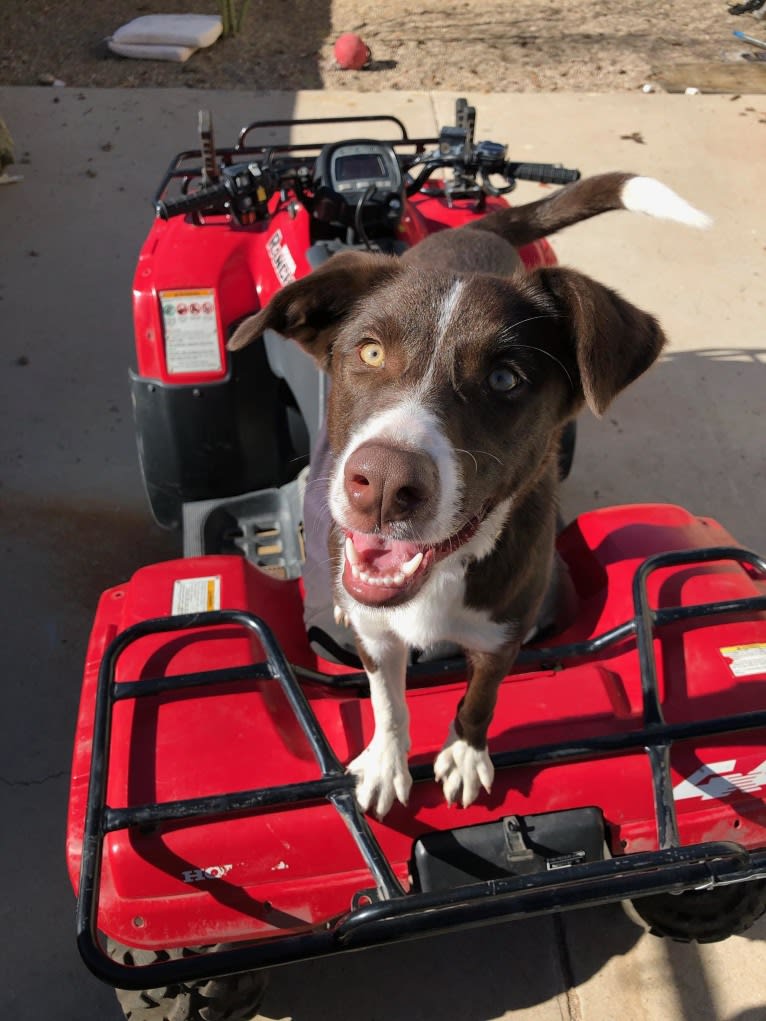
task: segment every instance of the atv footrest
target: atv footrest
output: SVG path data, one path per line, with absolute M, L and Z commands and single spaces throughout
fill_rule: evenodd
M 300 577 L 304 554 L 301 529 L 302 513 L 301 481 L 297 479 L 281 487 L 227 498 L 184 503 L 183 510 L 184 557 L 195 557 L 215 553 L 235 553 L 243 555 L 251 563 L 277 577 L 291 579 Z

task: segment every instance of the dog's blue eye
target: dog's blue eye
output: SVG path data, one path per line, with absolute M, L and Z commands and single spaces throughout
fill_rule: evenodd
M 491 389 L 498 392 L 505 393 L 509 392 L 518 386 L 521 381 L 519 376 L 511 370 L 504 367 L 494 369 L 488 376 L 488 383 Z

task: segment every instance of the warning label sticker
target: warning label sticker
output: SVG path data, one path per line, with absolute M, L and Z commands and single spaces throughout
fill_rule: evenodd
M 172 602 L 172 615 L 178 615 L 211 611 L 220 609 L 220 588 L 221 580 L 220 575 L 194 578 L 178 579 L 174 582 Z
M 740 645 L 721 648 L 721 652 L 729 661 L 730 669 L 735 677 L 745 677 L 766 674 L 766 644 L 759 643 L 755 644 Z
M 214 289 L 199 289 L 201 290 L 160 291 L 160 299 L 164 332 L 167 369 L 169 374 L 222 371 L 222 362 L 217 321 Z

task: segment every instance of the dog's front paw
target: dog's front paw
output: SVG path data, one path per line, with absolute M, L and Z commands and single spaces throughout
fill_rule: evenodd
M 445 797 L 448 803 L 452 804 L 459 799 L 463 807 L 468 807 L 477 797 L 481 787 L 490 794 L 494 773 L 494 768 L 486 748 L 479 749 L 470 745 L 451 730 L 450 735 L 434 763 L 435 779 L 442 784 Z
M 346 767 L 356 779 L 356 799 L 362 810 L 366 812 L 372 809 L 379 819 L 386 815 L 397 798 L 403 805 L 407 803 L 412 782 L 407 763 L 407 743 L 392 735 L 379 740 L 374 738 L 366 749 Z

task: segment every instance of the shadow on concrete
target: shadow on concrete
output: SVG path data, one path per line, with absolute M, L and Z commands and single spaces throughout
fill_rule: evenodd
M 694 513 L 715 518 L 741 543 L 756 549 L 766 544 L 763 528 L 764 500 L 753 501 L 753 492 L 763 494 L 766 475 L 766 454 L 763 441 L 766 425 L 763 395 L 766 385 L 766 351 L 730 348 L 670 352 L 642 379 L 617 399 L 600 421 L 583 412 L 578 421 L 578 443 L 573 470 L 561 493 L 566 520 L 589 508 L 628 503 L 661 502 L 681 504 Z
M 127 579 L 141 565 L 181 555 L 178 536 L 161 532 L 150 518 L 140 482 L 126 371 L 134 362 L 130 305 L 131 283 L 139 248 L 152 221 L 151 197 L 173 153 L 194 146 L 198 107 L 213 106 L 220 143 L 233 141 L 240 126 L 260 116 L 287 118 L 293 113 L 294 96 L 216 95 L 184 89 L 153 94 L 151 104 L 139 90 L 0 89 L 0 108 L 13 129 L 24 182 L 0 190 L 2 271 L 0 306 L 5 341 L 0 369 L 0 586 L 4 708 L 0 722 L 0 813 L 4 821 L 0 858 L 5 894 L 0 900 L 0 923 L 8 937 L 2 969 L 3 1006 L 16 1021 L 40 1021 L 41 1017 L 117 1019 L 122 1016 L 111 990 L 87 974 L 74 946 L 74 898 L 64 866 L 64 837 L 72 743 L 87 639 L 100 591 Z
M 600 930 L 574 974 L 567 947 L 567 916 L 552 916 L 502 925 L 493 925 L 301 965 L 275 971 L 259 1017 L 275 1020 L 289 1015 L 295 1021 L 328 1021 L 332 1018 L 352 1017 L 357 1021 L 372 1021 L 384 1016 L 403 1021 L 422 1021 L 436 1017 L 449 1021 L 489 1021 L 509 1013 L 540 1007 L 533 1017 L 552 1021 L 571 1016 L 565 1003 L 576 982 L 582 982 L 603 966 L 608 956 L 628 954 L 643 932 L 617 907 L 577 913 Z M 360 998 L 358 990 L 370 990 L 369 997 Z
M 138 565 L 178 555 L 178 538 L 158 531 L 145 512 L 126 513 L 119 505 L 12 492 L 0 489 L 0 544 L 3 566 L 0 583 L 3 612 L 2 638 L 4 711 L 0 720 L 0 811 L 4 820 L 0 857 L 5 892 L 0 903 L 0 923 L 10 935 L 2 971 L 5 1009 L 17 1021 L 38 1021 L 43 1017 L 112 1019 L 120 1017 L 112 991 L 88 975 L 75 950 L 74 896 L 65 872 L 64 836 L 73 735 L 87 638 L 100 590 L 129 576 Z
M 715 980 L 711 975 L 704 956 L 704 949 L 696 944 L 683 944 L 666 940 L 664 944 L 665 954 L 673 979 L 673 986 L 677 998 L 681 1018 L 685 1021 L 762 1021 L 766 1016 L 766 1002 L 759 1007 L 748 1009 L 734 1015 L 727 1014 L 716 1001 L 720 999 Z M 763 940 L 766 936 L 766 930 L 762 922 L 741 935 Z M 720 984 L 720 972 L 717 980 Z
M 571 913 L 563 917 L 572 964 L 574 998 L 578 998 L 578 989 L 606 965 L 601 947 L 608 944 L 624 927 L 632 928 L 646 944 L 639 953 L 622 960 L 623 953 L 618 943 L 609 959 L 609 974 L 595 981 L 587 993 L 580 993 L 582 1016 L 589 1016 L 596 1003 L 604 1003 L 604 1013 L 593 1013 L 595 1019 L 623 1016 L 626 1021 L 648 1021 L 668 1017 L 683 1021 L 762 1021 L 766 1013 L 756 1009 L 731 1017 L 721 1003 L 722 997 L 731 1000 L 731 989 L 737 977 L 722 968 L 722 961 L 731 961 L 746 976 L 748 963 L 758 959 L 752 953 L 746 957 L 737 951 L 738 936 L 724 944 L 701 946 L 695 943 L 686 944 L 649 935 L 634 918 L 632 909 L 615 904 L 586 911 Z M 766 929 L 762 920 L 749 931 L 753 938 L 762 940 Z M 624 989 L 624 1002 L 621 1010 L 614 1009 L 611 997 Z M 746 990 L 757 988 L 757 983 L 746 983 Z

